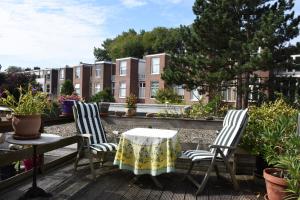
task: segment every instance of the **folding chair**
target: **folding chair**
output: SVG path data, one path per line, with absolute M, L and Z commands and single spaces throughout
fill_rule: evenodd
M 185 176 L 194 184 L 195 184 L 198 189 L 196 193 L 197 195 L 201 193 L 205 187 L 208 180 L 213 167 L 215 168 L 217 176 L 219 177 L 219 174 L 216 162 L 224 162 L 227 169 L 231 177 L 233 183 L 234 189 L 238 190 L 239 186 L 232 168 L 229 163 L 229 159 L 233 154 L 239 142 L 248 120 L 247 109 L 243 110 L 229 110 L 225 117 L 223 122 L 223 126 L 213 144 L 209 146 L 210 151 L 202 150 L 198 150 L 199 144 L 196 150 L 188 150 L 183 152 L 183 156 L 188 157 L 191 161 L 190 166 Z M 200 185 L 191 175 L 191 172 L 193 168 L 194 164 L 204 160 L 206 161 L 210 161 L 210 164 L 202 181 Z
M 89 149 L 88 150 L 88 154 L 89 162 L 93 179 L 97 178 L 96 177 L 94 169 L 93 157 L 97 157 L 102 165 L 105 161 L 105 157 L 106 153 L 111 152 L 115 152 L 117 148 L 116 139 L 114 143 L 108 143 L 105 130 L 104 129 L 100 118 L 99 109 L 98 105 L 95 103 L 91 103 L 75 102 L 73 108 L 73 112 L 76 126 L 78 135 L 81 136 L 81 142 L 79 145 L 78 151 L 74 166 L 76 172 L 81 153 L 82 153 L 85 148 Z M 118 132 L 114 130 L 114 134 L 118 134 Z

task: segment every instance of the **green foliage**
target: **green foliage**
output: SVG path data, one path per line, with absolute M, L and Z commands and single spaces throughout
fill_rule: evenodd
M 290 56 L 292 53 L 296 53 L 297 48 L 292 45 L 285 45 L 291 40 L 295 38 L 299 35 L 299 28 L 300 16 L 295 17 L 292 11 L 294 4 L 293 0 L 288 1 L 278 0 L 238 1 L 224 0 L 214 1 L 196 0 L 193 9 L 196 18 L 191 26 L 181 27 L 181 34 L 183 38 L 183 50 L 178 53 L 173 53 L 170 64 L 164 70 L 163 79 L 168 83 L 180 85 L 185 84 L 188 89 L 192 89 L 201 85 L 206 92 L 214 90 L 221 90 L 223 85 L 241 75 L 243 75 L 243 80 L 238 78 L 238 96 L 242 95 L 246 98 L 249 91 L 249 82 L 250 74 L 258 70 L 268 70 L 278 69 L 283 67 L 288 68 L 293 66 Z
M 136 108 L 137 98 L 134 94 L 130 94 L 127 98 L 126 96 L 126 105 L 127 103 L 126 107 L 129 108 Z
M 300 140 L 299 136 L 295 138 L 291 138 L 295 141 L 293 142 L 298 142 L 298 144 L 295 146 L 298 151 L 298 154 L 294 155 L 287 154 L 282 156 L 279 156 L 279 160 L 277 165 L 275 166 L 285 169 L 288 175 L 286 178 L 288 185 L 287 192 L 289 192 L 289 194 L 286 199 L 300 199 L 300 155 L 299 151 L 300 147 L 299 142 Z
M 291 117 L 290 118 L 294 117 L 297 112 L 297 110 L 293 108 L 289 105 L 282 99 L 277 99 L 276 101 L 263 104 L 259 107 L 254 106 L 249 108 L 249 118 L 247 126 L 244 134 L 242 138 L 241 145 L 244 149 L 248 150 L 251 153 L 255 155 L 263 155 L 264 151 L 263 147 L 266 142 L 265 134 L 268 132 L 264 132 L 264 128 L 268 128 L 270 132 L 280 128 L 281 123 L 285 123 L 278 121 L 281 116 Z M 293 130 L 294 126 L 293 124 L 287 124 L 292 127 L 284 127 L 283 133 L 280 133 L 282 137 L 288 137 L 291 133 L 287 131 Z
M 13 113 L 19 115 L 44 114 L 46 108 L 49 106 L 47 94 L 42 92 L 36 91 L 30 84 L 26 90 L 21 87 L 18 88 L 19 94 L 19 99 L 17 99 L 7 90 L 4 91 L 4 93 L 0 99 L 0 105 L 4 105 L 12 109 Z
M 90 101 L 93 102 L 114 102 L 115 100 L 113 95 L 112 94 L 111 90 L 109 88 L 105 88 L 105 89 L 97 93 L 90 98 Z
M 62 85 L 60 93 L 62 94 L 60 95 L 71 95 L 74 91 L 74 87 L 72 81 L 67 79 Z
M 231 107 L 229 104 L 224 104 L 222 101 L 221 96 L 215 96 L 213 99 L 206 104 L 201 101 L 198 102 L 200 103 L 194 104 L 192 105 L 191 109 L 187 110 L 187 116 L 191 117 L 192 118 L 201 118 L 217 116 L 219 117 L 223 117 Z
M 296 131 L 297 120 L 297 116 L 282 115 L 270 126 L 265 126 L 263 130 L 263 136 L 262 138 L 264 142 L 263 147 L 264 153 L 263 151 L 264 156 L 267 161 L 269 165 L 274 165 L 279 168 L 283 169 L 282 173 L 282 178 L 286 178 L 288 185 L 288 189 L 286 190 L 290 193 L 287 198 L 293 199 L 300 198 L 300 137 Z
M 8 72 L 6 73 L 12 73 L 21 72 L 24 70 L 20 67 L 14 66 L 9 66 L 6 71 Z
M 180 96 L 171 88 L 167 88 L 163 89 L 159 89 L 156 94 L 155 98 L 157 102 L 162 103 L 167 103 L 167 102 L 171 104 L 177 104 L 182 103 L 182 100 Z
M 61 111 L 59 103 L 55 101 L 53 101 L 51 102 L 49 107 L 45 108 L 44 113 L 45 116 L 47 117 L 54 118 L 59 117 Z
M 176 52 L 183 51 L 182 46 L 182 40 L 180 32 L 178 28 L 170 28 L 158 27 L 148 32 L 142 31 L 139 33 L 132 29 L 130 29 L 126 32 L 124 32 L 116 37 L 112 39 L 108 39 L 103 42 L 100 48 L 94 48 L 94 54 L 97 60 L 115 60 L 116 58 L 129 57 L 133 57 L 142 58 L 144 55 L 149 54 L 159 53 L 166 52 Z

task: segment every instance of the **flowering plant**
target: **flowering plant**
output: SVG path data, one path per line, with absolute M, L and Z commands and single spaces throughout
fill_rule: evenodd
M 58 98 L 58 102 L 61 103 L 63 103 L 63 101 L 67 100 L 82 101 L 82 98 L 76 94 L 74 93 L 71 95 L 63 95 Z
M 137 98 L 134 94 L 130 94 L 127 98 L 126 96 L 126 100 L 127 106 L 125 107 L 130 108 L 136 108 Z

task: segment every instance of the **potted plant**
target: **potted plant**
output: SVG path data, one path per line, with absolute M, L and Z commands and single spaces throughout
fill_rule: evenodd
M 79 96 L 75 93 L 74 93 L 70 95 L 63 95 L 58 98 L 58 102 L 61 104 L 62 110 L 62 115 L 65 116 L 73 116 L 73 112 L 72 107 L 74 105 L 74 101 L 80 101 L 82 100 L 80 96 Z
M 130 94 L 127 98 L 126 96 L 126 105 L 127 103 L 126 107 L 125 112 L 126 110 L 126 115 L 130 117 L 130 116 L 134 116 L 136 113 L 136 108 L 137 98 L 134 94 Z
M 60 93 L 62 95 L 58 98 L 58 102 L 61 104 L 62 114 L 64 116 L 72 116 L 73 114 L 72 107 L 74 104 L 74 100 L 78 100 L 79 98 L 74 92 L 74 87 L 72 83 L 72 81 L 67 79 L 67 81 L 66 79 L 62 85 Z
M 93 102 L 97 102 L 99 106 L 100 114 L 102 116 L 107 116 L 109 111 L 110 103 L 108 102 L 114 102 L 115 100 L 112 94 L 110 89 L 109 88 L 105 88 L 105 89 L 97 93 L 93 96 L 91 97 L 90 101 Z
M 270 129 L 274 126 L 274 122 L 278 122 L 278 118 L 283 115 L 291 118 L 296 115 L 298 111 L 289 105 L 281 98 L 280 98 L 273 102 L 264 103 L 260 106 L 253 106 L 249 107 L 249 118 L 247 126 L 242 138 L 241 143 L 241 147 L 247 151 L 251 154 L 256 156 L 256 169 L 254 173 L 256 178 L 263 178 L 263 172 L 264 168 L 268 167 L 268 164 L 265 159 L 264 153 L 264 149 L 265 140 L 263 131 L 265 126 Z M 290 134 L 289 132 L 285 134 Z
M 264 176 L 266 184 L 267 191 L 267 195 L 266 199 L 273 200 L 280 200 L 285 198 L 290 195 L 287 191 L 288 187 L 293 189 L 300 186 L 300 165 L 299 161 L 300 151 L 300 139 L 298 135 L 296 135 L 296 117 L 290 117 L 285 115 L 281 115 L 278 119 L 274 121 L 272 125 L 265 126 L 262 133 L 262 138 L 264 142 L 263 148 L 264 154 L 263 152 L 264 157 L 269 165 L 275 167 L 264 169 Z M 292 163 L 286 161 L 288 160 L 294 160 L 296 164 L 292 165 Z M 295 192 L 299 194 L 299 189 Z M 298 161 L 298 167 L 294 167 L 297 165 Z M 292 181 L 288 180 L 292 179 Z
M 41 125 L 41 114 L 43 114 L 46 108 L 49 106 L 47 94 L 36 90 L 29 84 L 28 88 L 26 90 L 21 87 L 18 88 L 19 94 L 19 98 L 17 99 L 7 90 L 4 91 L 4 95 L 0 99 L 0 105 L 4 105 L 8 107 L 12 110 L 13 116 L 12 121 L 12 125 L 15 134 L 12 136 L 16 139 L 35 139 L 40 137 L 40 132 L 39 132 Z

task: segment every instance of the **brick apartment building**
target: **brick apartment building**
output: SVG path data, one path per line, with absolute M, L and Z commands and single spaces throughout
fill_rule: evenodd
M 143 58 L 145 59 L 131 58 L 133 57 L 117 59 L 116 62 L 116 67 L 115 84 L 114 95 L 116 102 L 120 103 L 124 103 L 126 98 L 130 94 L 135 94 L 138 98 L 138 103 L 156 103 L 155 97 L 156 93 L 159 89 L 163 89 L 169 86 L 162 80 L 161 75 L 168 64 L 170 57 L 167 53 L 163 53 L 159 54 L 148 55 Z M 176 92 L 180 95 L 185 102 L 189 103 L 197 101 L 200 97 L 197 91 L 195 90 L 191 92 L 184 90 L 182 86 L 178 86 L 174 85 L 168 87 L 173 87 Z
M 113 88 L 113 80 L 112 80 L 115 74 L 115 64 L 111 62 L 105 61 L 99 61 L 92 65 L 90 71 L 91 69 L 90 82 L 90 94 L 91 96 L 107 88 Z
M 91 95 L 90 90 L 91 71 L 93 64 L 80 63 L 79 65 L 73 67 L 73 83 L 75 92 L 82 97 L 87 100 L 89 99 Z
M 58 97 L 60 94 L 61 88 L 63 84 L 66 80 L 70 80 L 73 84 L 73 68 L 68 66 L 63 67 L 65 68 L 59 68 L 58 71 L 58 88 L 57 86 L 58 92 L 57 90 Z
M 45 70 L 44 71 L 44 86 L 43 91 L 49 94 L 51 98 L 56 98 L 57 96 L 58 77 L 58 70 L 56 69 L 47 69 Z

